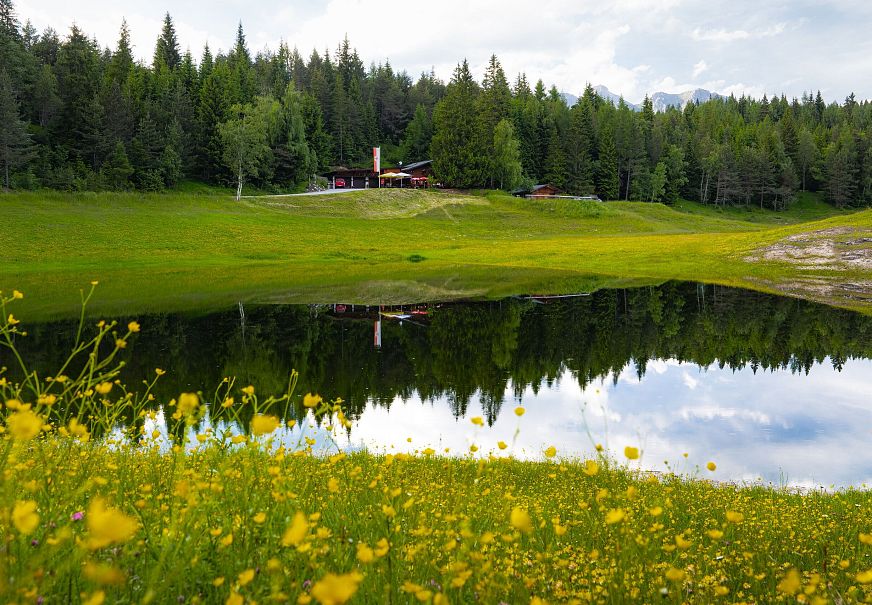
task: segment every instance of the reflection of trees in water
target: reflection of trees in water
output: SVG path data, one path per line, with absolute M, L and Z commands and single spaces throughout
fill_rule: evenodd
M 248 308 L 244 338 L 237 310 L 200 317 L 167 315 L 139 318 L 144 330 L 128 347 L 126 381 L 133 387 L 157 366 L 168 370 L 156 393 L 166 400 L 183 391 L 216 386 L 224 376 L 236 375 L 240 383 L 254 384 L 262 394 L 281 394 L 291 368 L 301 372 L 298 395 L 311 391 L 346 400 L 349 413 L 358 415 L 369 401 L 388 407 L 396 398 L 407 399 L 417 392 L 424 401 L 446 398 L 457 415 L 464 414 L 471 400 L 480 398 L 489 422 L 495 419 L 511 382 L 514 396 L 552 384 L 568 369 L 582 386 L 632 364 L 642 377 L 650 360 L 666 358 L 727 368 L 784 369 L 803 373 L 829 356 L 837 369 L 851 357 L 872 357 L 872 318 L 811 303 L 728 288 L 672 283 L 659 287 L 604 291 L 582 298 L 556 300 L 543 305 L 520 300 L 436 307 L 424 325 L 384 321 L 382 350 L 372 347 L 372 322 L 363 320 L 336 320 L 322 310 L 303 306 L 276 306 Z M 69 345 L 73 322 L 28 326 L 31 336 L 21 342 L 24 354 L 44 376 L 56 368 Z

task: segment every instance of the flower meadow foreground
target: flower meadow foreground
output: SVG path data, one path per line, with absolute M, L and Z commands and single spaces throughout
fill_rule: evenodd
M 283 397 L 260 399 L 255 388 L 227 379 L 213 393 L 184 393 L 162 402 L 151 393 L 164 370 L 156 369 L 152 382 L 127 389 L 119 377 L 124 365 L 115 358 L 141 327 L 100 322 L 93 339 L 79 338 L 68 361 L 52 376 L 41 377 L 27 370 L 14 345 L 26 333 L 13 313 L 18 292 L 1 296 L 0 342 L 9 367 L 0 372 L 0 603 L 313 603 L 333 605 L 344 603 L 872 603 L 872 499 L 867 491 L 795 492 L 756 486 L 717 485 L 702 479 L 645 473 L 636 467 L 642 452 L 629 446 L 621 463 L 597 454 L 589 459 L 563 459 L 554 447 L 543 448 L 541 462 L 520 461 L 510 456 L 512 434 L 494 452 L 472 451 L 462 456 L 439 456 L 429 447 L 415 455 L 317 450 L 315 435 L 355 430 L 338 401 L 326 401 L 316 395 L 293 398 L 294 374 Z M 523 408 L 514 410 L 523 431 Z

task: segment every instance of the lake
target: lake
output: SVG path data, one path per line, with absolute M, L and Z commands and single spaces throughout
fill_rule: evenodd
M 344 304 L 239 306 L 206 314 L 165 314 L 118 318 L 122 325 L 135 318 L 143 327 L 126 348 L 124 381 L 134 389 L 158 367 L 168 370 L 155 391 L 163 401 L 188 390 L 212 392 L 226 375 L 256 386 L 260 394 L 281 394 L 292 368 L 300 372 L 297 398 L 309 391 L 340 398 L 355 426 L 338 440 L 342 448 L 392 452 L 432 449 L 464 456 L 474 444 L 480 452 L 540 459 L 545 448 L 554 445 L 561 457 L 591 455 L 599 442 L 618 458 L 627 444 L 642 448 L 642 469 L 680 472 L 725 481 L 759 482 L 808 487 L 847 487 L 872 482 L 872 317 L 800 300 L 717 286 L 669 282 L 663 286 L 601 291 L 574 297 L 514 298 L 496 302 L 434 303 L 401 307 L 367 307 Z M 57 370 L 75 335 L 76 322 L 60 321 L 26 326 L 30 334 L 17 344 L 42 376 Z M 283 438 L 295 443 L 300 430 L 285 431 Z M 324 431 L 306 428 L 324 445 Z M 709 460 L 718 464 L 715 473 L 704 469 Z M 470 421 L 477 415 L 485 420 L 480 428 Z M 527 411 L 520 419 L 513 410 L 520 405 Z M 4 351 L 0 365 L 13 366 Z M 504 452 L 496 448 L 499 440 L 510 445 Z

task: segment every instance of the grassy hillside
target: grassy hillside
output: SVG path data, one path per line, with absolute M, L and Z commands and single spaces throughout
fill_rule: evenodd
M 806 223 L 806 217 L 820 218 L 828 209 L 809 196 L 788 213 L 735 210 L 722 211 L 685 203 L 674 209 L 658 204 L 623 202 L 529 201 L 498 194 L 467 195 L 445 192 L 371 190 L 340 195 L 248 198 L 238 202 L 226 196 L 186 194 L 89 194 L 29 193 L 0 197 L 0 258 L 0 289 L 18 288 L 27 291 L 30 309 L 36 316 L 75 313 L 78 289 L 92 280 L 101 281 L 97 312 L 219 307 L 240 300 L 326 302 L 341 299 L 358 302 L 393 302 L 440 298 L 493 297 L 517 293 L 581 291 L 621 281 L 646 282 L 683 279 L 774 289 L 811 276 L 828 280 L 862 280 L 869 273 L 854 266 L 807 269 L 800 264 L 762 258 L 759 249 L 801 232 L 838 227 L 860 232 L 872 230 L 872 212 L 841 214 Z

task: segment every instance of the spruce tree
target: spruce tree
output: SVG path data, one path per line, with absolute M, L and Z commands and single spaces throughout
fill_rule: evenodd
M 157 41 L 153 63 L 154 68 L 157 72 L 163 65 L 172 71 L 180 65 L 181 61 L 180 49 L 172 19 L 168 11 L 165 15 L 161 34 Z
M 123 190 L 129 188 L 129 178 L 134 173 L 128 157 L 124 145 L 121 141 L 117 141 L 112 151 L 108 156 L 101 169 L 101 174 L 106 185 L 110 188 L 116 190 Z
M 112 57 L 112 60 L 107 71 L 109 79 L 122 85 L 125 83 L 134 63 L 129 29 L 126 20 L 122 20 L 122 22 L 119 39 L 116 50 Z
M 567 171 L 567 165 L 562 143 L 559 136 L 557 127 L 553 124 L 550 129 L 550 135 L 548 139 L 548 149 L 545 161 L 544 172 L 544 182 L 552 185 L 561 190 L 566 189 Z
M 429 159 L 430 147 L 433 135 L 433 131 L 432 122 L 423 104 L 419 104 L 416 108 L 413 118 L 406 128 L 404 138 L 401 147 L 401 154 L 405 162 L 421 161 L 425 159 Z
M 468 188 L 483 186 L 485 179 L 485 160 L 481 143 L 476 101 L 480 90 L 470 72 L 468 63 L 465 59 L 455 70 L 445 96 L 436 106 L 433 117 L 434 134 L 431 146 L 431 155 L 436 176 L 445 186 Z
M 19 30 L 19 23 L 17 18 L 12 0 L 0 0 L 0 35 L 5 35 L 17 40 L 22 36 Z
M 599 159 L 597 165 L 597 191 L 599 196 L 604 200 L 614 200 L 619 199 L 620 191 L 620 182 L 618 170 L 618 159 L 613 136 L 607 132 L 600 140 Z
M 511 92 L 503 69 L 496 56 L 492 55 L 485 73 L 481 93 L 478 98 L 478 109 L 480 136 L 484 146 L 484 152 L 492 164 L 494 160 L 494 151 L 493 147 L 495 128 L 503 120 L 510 116 L 511 106 Z M 488 170 L 490 187 L 494 185 L 493 170 Z
M 24 165 L 30 160 L 32 151 L 30 139 L 25 122 L 21 119 L 18 103 L 13 92 L 11 81 L 6 71 L 2 70 L 0 74 L 0 163 L 3 167 L 3 180 L 4 188 L 8 190 L 10 186 L 10 171 Z

